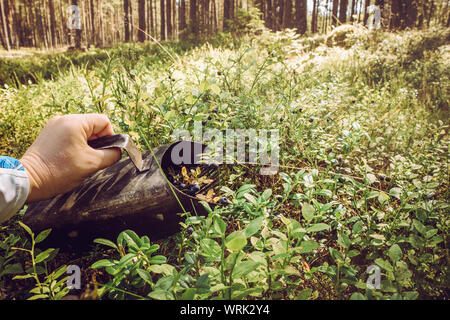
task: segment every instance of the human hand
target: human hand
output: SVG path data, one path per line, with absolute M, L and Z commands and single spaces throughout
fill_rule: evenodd
M 73 115 L 57 116 L 51 119 L 42 130 L 37 138 L 20 160 L 29 176 L 30 190 L 27 202 L 33 202 L 48 199 L 58 194 L 67 192 L 80 185 L 83 180 L 97 171 L 113 164 L 120 159 L 121 153 L 119 148 L 97 150 L 90 147 L 86 141 L 114 134 L 111 124 L 107 116 L 99 114 L 75 114 Z

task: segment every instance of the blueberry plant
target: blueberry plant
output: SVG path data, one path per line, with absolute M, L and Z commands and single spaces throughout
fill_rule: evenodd
M 369 37 L 355 38 L 350 48 L 326 47 L 322 38 L 301 38 L 292 31 L 268 32 L 227 41 L 225 37 L 183 52 L 168 44 L 169 55 L 150 46 L 131 45 L 110 49 L 100 61 L 92 61 L 89 69 L 76 65 L 63 69 L 51 79 L 0 88 L 0 104 L 5 107 L 0 116 L 0 152 L 19 157 L 33 141 L 46 120 L 55 114 L 101 112 L 109 116 L 116 132 L 128 133 L 143 150 L 173 141 L 175 130 L 184 130 L 195 136 L 195 122 L 222 133 L 225 129 L 278 129 L 280 138 L 280 171 L 272 176 L 260 176 L 258 166 L 237 163 L 221 167 L 220 186 L 212 193 L 198 194 L 199 188 L 210 182 L 192 167 L 173 172 L 173 184 L 197 198 L 207 209 L 207 216 L 198 216 L 193 212 L 182 212 L 181 232 L 166 239 L 155 241 L 150 236 L 125 229 L 115 240 L 97 239 L 95 249 L 78 261 L 92 276 L 85 279 L 87 287 L 94 286 L 92 297 L 109 299 L 447 299 L 449 283 L 448 228 L 449 224 L 448 133 L 449 70 L 448 29 L 432 29 L 428 31 L 411 31 L 393 34 L 375 30 Z M 70 261 L 55 250 L 38 247 L 48 231 L 36 236 L 19 222 L 23 213 L 2 227 L 0 234 L 0 297 L 13 298 L 15 294 L 5 289 L 17 285 L 28 288 L 20 297 L 58 299 L 67 294 L 64 284 L 65 266 Z M 123 56 L 122 52 L 136 52 L 133 59 Z

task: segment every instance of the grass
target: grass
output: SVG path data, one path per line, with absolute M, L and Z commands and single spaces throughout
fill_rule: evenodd
M 193 130 L 193 120 L 205 121 L 208 128 L 224 129 L 231 128 L 278 129 L 280 133 L 280 173 L 272 177 L 261 177 L 256 167 L 248 165 L 227 166 L 222 191 L 232 204 L 210 210 L 208 217 L 197 217 L 187 213 L 180 233 L 155 244 L 147 237 L 124 230 L 115 243 L 101 239 L 90 255 L 76 260 L 83 270 L 84 298 L 210 299 L 214 298 L 253 299 L 448 299 L 448 254 L 448 126 L 449 76 L 448 52 L 449 30 L 433 29 L 392 34 L 380 32 L 349 37 L 350 48 L 328 47 L 313 39 L 300 38 L 290 31 L 275 34 L 268 32 L 232 41 L 225 34 L 211 43 L 194 45 L 183 43 L 168 45 L 175 62 L 156 46 L 128 45 L 70 56 L 61 55 L 33 58 L 40 62 L 39 75 L 34 82 L 20 81 L 0 89 L 0 103 L 4 111 L 0 115 L 0 153 L 19 157 L 32 142 L 45 122 L 53 115 L 80 112 L 102 112 L 110 117 L 117 132 L 129 133 L 143 149 L 170 142 L 175 129 Z M 47 293 L 33 287 L 31 279 L 12 280 L 13 274 L 31 274 L 33 278 L 54 279 L 51 271 L 71 262 L 71 257 L 61 254 L 49 256 L 40 262 L 45 267 L 30 270 L 27 256 L 10 247 L 35 248 L 18 224 L 20 215 L 1 230 L 0 295 L 6 298 L 29 298 L 33 294 L 41 298 Z M 374 289 L 366 284 L 368 266 L 379 268 L 381 275 L 380 289 Z M 48 63 L 51 59 L 72 60 L 67 66 L 57 67 Z M 8 65 L 26 63 L 12 59 Z M 105 252 L 105 245 L 115 250 Z

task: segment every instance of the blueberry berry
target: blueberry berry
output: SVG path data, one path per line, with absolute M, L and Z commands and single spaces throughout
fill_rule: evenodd
M 197 184 L 193 184 L 195 185 L 190 186 L 188 193 L 188 194 L 193 195 L 194 195 L 200 190 L 200 186 Z
M 310 124 L 311 123 L 315 120 L 311 117 L 310 119 L 309 119 Z
M 188 234 L 192 234 L 194 231 L 193 227 L 188 227 L 186 230 Z
M 226 197 L 221 197 L 220 200 L 219 199 L 221 205 L 228 205 L 228 201 Z
M 186 184 L 182 183 L 179 185 L 179 187 L 181 190 L 186 189 Z

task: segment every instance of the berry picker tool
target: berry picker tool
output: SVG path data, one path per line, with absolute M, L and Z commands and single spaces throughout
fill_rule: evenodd
M 95 238 L 106 238 L 114 241 L 122 230 L 130 229 L 141 235 L 148 235 L 152 241 L 174 234 L 179 230 L 180 214 L 187 211 L 192 215 L 205 215 L 206 211 L 195 195 L 187 193 L 166 173 L 174 168 L 185 167 L 194 171 L 199 167 L 212 177 L 211 182 L 204 186 L 199 192 L 205 191 L 211 186 L 217 183 L 218 167 L 204 164 L 202 158 L 207 146 L 195 142 L 180 141 L 158 147 L 151 151 L 141 153 L 128 135 L 119 134 L 90 141 L 89 145 L 94 148 L 112 148 L 117 147 L 125 149 L 128 155 L 113 165 L 99 171 L 87 179 L 78 187 L 67 193 L 58 195 L 48 200 L 30 204 L 25 214 L 23 221 L 35 232 L 51 228 L 50 236 L 45 240 L 48 244 L 72 251 L 82 251 L 89 248 Z M 183 159 L 181 163 L 175 163 L 174 159 Z

